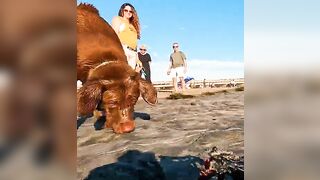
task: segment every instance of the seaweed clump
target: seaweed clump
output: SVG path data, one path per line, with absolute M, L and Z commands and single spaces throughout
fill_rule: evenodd
M 218 150 L 218 148 L 217 147 L 213 147 L 211 151 L 209 153 L 209 158 L 208 158 L 204 160 L 204 164 L 202 165 L 197 164 L 198 167 L 200 171 L 200 175 L 198 179 L 199 180 L 208 180 L 214 178 L 220 180 L 228 179 L 237 180 L 244 179 L 244 157 L 235 155 L 233 152 L 224 151 Z
M 174 93 L 172 94 L 168 97 L 165 99 L 182 99 L 192 98 L 196 97 L 192 95 L 187 95 L 179 93 Z
M 241 87 L 238 87 L 234 90 L 237 91 L 244 91 L 244 86 L 239 86 Z
M 215 95 L 217 93 L 213 92 L 205 92 L 200 94 L 203 96 L 208 96 Z

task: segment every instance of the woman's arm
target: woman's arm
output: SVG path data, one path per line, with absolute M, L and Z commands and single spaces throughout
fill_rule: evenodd
M 151 56 L 148 52 L 149 59 L 148 62 L 150 63 L 152 61 Z
M 149 63 L 148 61 L 149 65 L 151 71 L 151 61 L 152 63 L 151 55 L 149 53 L 150 60 Z
M 114 30 L 116 33 L 117 34 L 119 34 L 119 32 L 121 21 L 119 16 L 115 16 L 112 20 L 112 25 L 111 25 Z

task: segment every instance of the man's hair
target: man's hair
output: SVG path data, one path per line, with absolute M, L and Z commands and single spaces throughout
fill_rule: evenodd
M 178 45 L 180 44 L 176 42 L 174 42 L 173 45 L 177 44 Z

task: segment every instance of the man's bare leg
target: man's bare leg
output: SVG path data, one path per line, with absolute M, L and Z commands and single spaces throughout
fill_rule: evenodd
M 176 93 L 178 91 L 177 78 L 175 77 L 172 78 L 173 82 L 174 90 Z
M 179 77 L 180 79 L 180 80 L 182 87 L 182 91 L 185 91 L 185 82 L 183 77 Z

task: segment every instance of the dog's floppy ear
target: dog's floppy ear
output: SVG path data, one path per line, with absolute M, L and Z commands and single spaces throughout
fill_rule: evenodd
M 100 102 L 102 94 L 102 84 L 98 81 L 95 81 L 91 82 L 87 82 L 78 90 L 77 95 L 77 110 L 80 115 L 87 115 L 93 112 L 97 106 L 98 103 Z
M 152 84 L 141 78 L 139 80 L 139 88 L 141 95 L 146 102 L 151 105 L 155 105 L 157 102 L 157 92 L 155 88 L 154 88 Z

